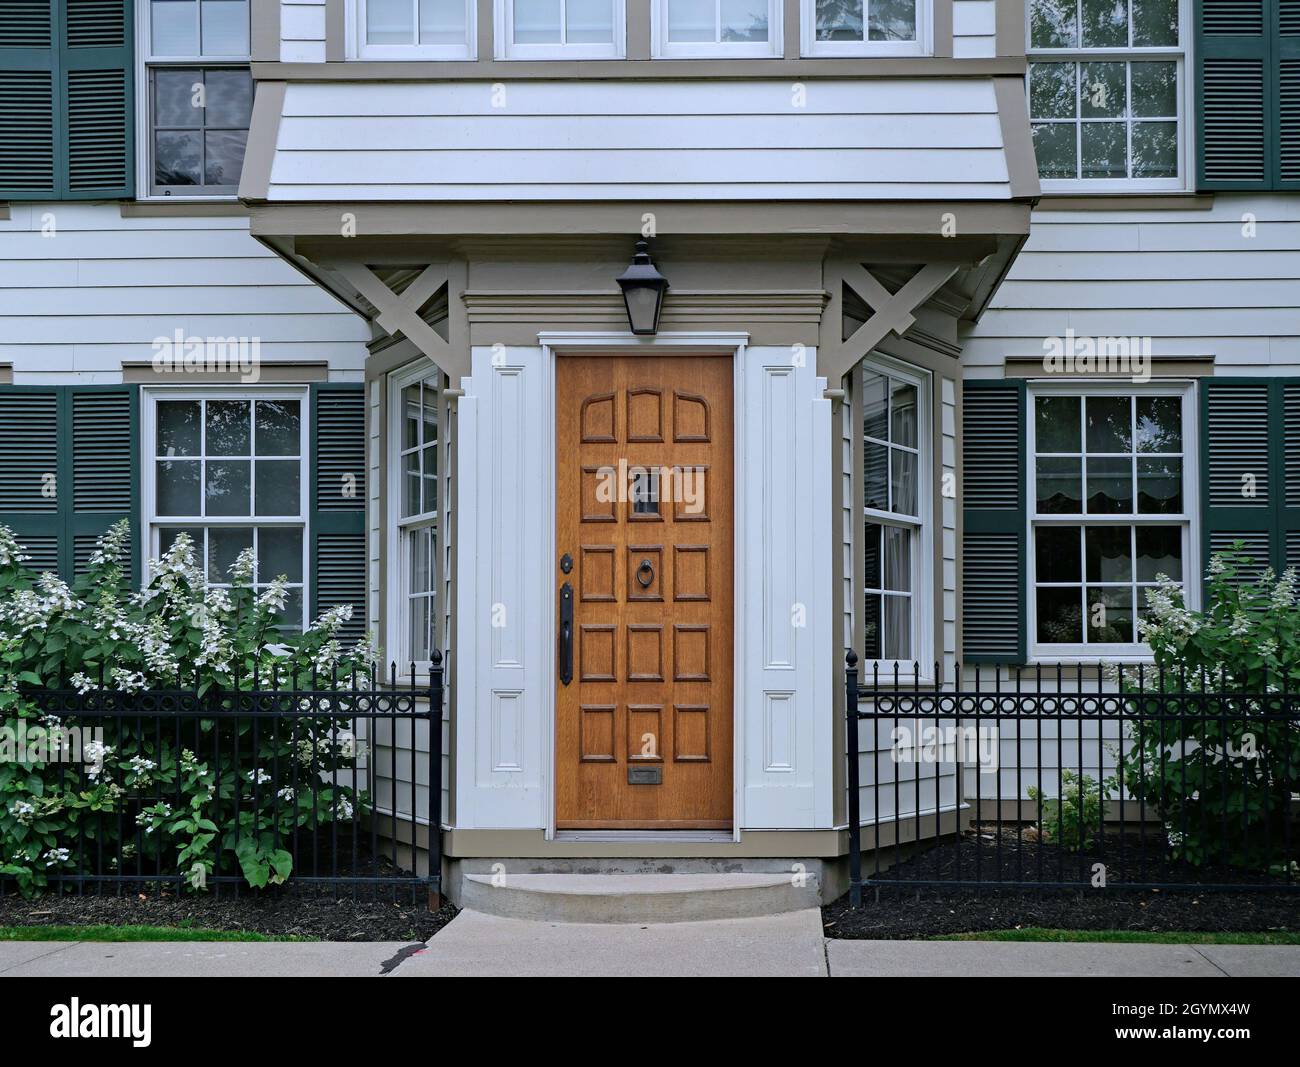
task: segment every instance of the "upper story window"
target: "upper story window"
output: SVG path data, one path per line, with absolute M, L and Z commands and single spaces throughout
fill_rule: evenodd
M 668 58 L 769 57 L 781 55 L 781 10 L 774 0 L 658 0 L 654 9 L 655 56 Z
M 803 54 L 812 56 L 855 55 L 917 55 L 926 53 L 928 6 L 927 0 L 803 0 L 802 9 Z
M 353 24 L 351 30 L 354 52 L 359 58 L 392 59 L 473 59 L 474 22 L 473 4 L 466 0 L 355 0 Z
M 497 0 L 497 54 L 499 58 L 528 59 L 564 58 L 616 59 L 624 56 L 623 0 Z
M 1180 190 L 1187 187 L 1188 159 L 1187 0 L 1030 0 L 1028 25 L 1029 99 L 1035 149 L 1044 190 Z
M 249 66 L 249 9 L 247 0 L 153 0 L 146 9 L 142 48 L 143 77 L 141 154 L 149 192 L 156 196 L 232 196 L 237 193 L 251 117 L 253 89 Z

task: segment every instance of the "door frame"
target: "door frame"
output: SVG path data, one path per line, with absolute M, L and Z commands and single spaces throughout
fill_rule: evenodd
M 732 358 L 733 418 L 733 602 L 732 757 L 733 763 L 732 840 L 739 842 L 743 816 L 744 781 L 743 777 L 745 682 L 744 672 L 745 570 L 745 545 L 742 537 L 745 489 L 741 460 L 744 443 L 743 362 L 750 335 L 746 332 L 664 332 L 647 338 L 624 331 L 540 331 L 537 336 L 543 352 L 545 417 L 544 466 L 549 492 L 539 494 L 542 501 L 543 549 L 550 566 L 554 567 L 556 548 L 556 360 L 567 355 L 597 355 L 624 356 L 637 354 L 726 356 Z M 556 838 L 556 655 L 558 613 L 554 581 L 547 584 L 545 608 L 549 618 L 542 725 L 546 742 L 542 779 L 546 819 L 545 840 Z M 638 831 L 653 839 L 672 832 L 648 830 Z

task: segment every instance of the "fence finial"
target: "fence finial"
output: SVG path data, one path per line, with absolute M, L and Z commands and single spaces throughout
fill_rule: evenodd
M 856 666 L 858 662 L 858 657 L 854 649 L 850 647 L 846 651 L 846 663 L 848 667 L 852 668 Z

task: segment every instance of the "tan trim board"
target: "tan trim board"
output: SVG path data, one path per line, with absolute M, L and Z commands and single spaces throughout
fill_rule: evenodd
M 13 385 L 14 372 L 12 363 L 0 363 L 0 385 Z
M 1024 58 L 1026 54 L 1026 29 L 1025 16 L 1026 6 L 1023 0 L 996 0 L 996 53 L 999 58 Z
M 235 200 L 190 202 L 174 200 L 124 201 L 119 203 L 120 218 L 186 217 L 248 217 L 249 213 L 247 206 Z
M 253 0 L 251 7 L 251 57 L 254 62 L 265 61 L 278 62 L 281 58 L 281 21 L 280 0 Z
M 1011 195 L 1017 198 L 1038 197 L 1041 192 L 1023 79 L 999 77 L 993 80 L 1004 149 L 1010 178 Z
M 1038 211 L 1127 211 L 1180 210 L 1207 211 L 1212 209 L 1214 202 L 1214 194 L 1197 194 L 1178 193 L 1165 195 L 1155 194 L 1122 196 L 1114 194 L 1089 196 L 1077 196 L 1044 194 L 1038 205 Z
M 783 0 L 781 7 L 782 17 L 783 57 L 786 61 L 799 59 L 802 43 L 801 0 Z
M 629 61 L 648 61 L 651 55 L 652 43 L 652 31 L 651 0 L 626 0 L 625 7 L 626 39 L 626 56 Z
M 954 50 L 953 29 L 953 0 L 933 0 L 932 32 L 933 42 L 933 54 L 935 58 L 951 58 Z
M 272 167 L 286 92 L 286 84 L 282 81 L 265 81 L 257 85 L 252 118 L 246 148 L 239 192 L 240 198 L 246 200 L 265 200 L 268 194 Z
M 1009 356 L 1004 359 L 1003 371 L 1005 378 L 1041 379 L 1055 381 L 1077 378 L 1081 380 L 1130 380 L 1133 376 L 1129 373 L 1099 371 L 1084 375 L 1049 374 L 1044 367 L 1043 357 L 1023 357 Z M 1192 378 L 1214 374 L 1215 356 L 1195 356 L 1151 357 L 1150 373 L 1153 378 Z
M 346 204 L 253 204 L 251 231 L 256 237 L 338 235 L 341 209 L 356 215 L 357 236 L 528 235 L 638 234 L 645 212 L 654 212 L 659 235 L 763 234 L 943 236 L 943 214 L 958 211 L 963 234 L 1029 234 L 1030 204 L 1004 201 L 902 202 L 895 201 L 843 202 L 808 201 L 591 203 L 566 201 L 546 203 Z M 254 132 L 259 141 L 250 145 L 250 155 L 270 138 L 266 126 L 258 129 L 255 116 Z M 245 177 L 251 184 L 255 173 L 246 160 Z M 268 157 L 262 168 L 270 172 Z
M 205 384 L 247 384 L 324 382 L 328 380 L 329 371 L 326 361 L 283 363 L 262 362 L 256 366 L 256 378 L 238 372 L 176 370 L 157 367 L 148 361 L 122 361 L 122 379 L 124 384 L 174 385 Z
M 11 218 L 10 205 L 7 203 L 0 203 L 0 221 L 8 220 Z
M 326 62 L 343 62 L 346 58 L 346 0 L 326 0 Z
M 446 856 L 464 858 L 536 857 L 609 858 L 685 858 L 719 856 L 765 858 L 836 857 L 847 852 L 847 832 L 839 830 L 805 831 L 741 831 L 741 841 L 708 841 L 656 840 L 651 832 L 642 839 L 618 840 L 601 839 L 585 840 L 568 838 L 546 841 L 543 830 L 485 830 L 451 829 L 444 832 L 443 846 Z
M 843 58 L 674 60 L 668 59 L 647 60 L 513 61 L 485 57 L 474 61 L 417 61 L 405 62 L 362 60 L 326 64 L 254 62 L 253 75 L 257 81 L 317 81 L 560 80 L 772 78 L 856 78 L 1023 76 L 1028 66 L 1022 55 L 981 59 L 956 59 L 944 57 L 847 59 Z

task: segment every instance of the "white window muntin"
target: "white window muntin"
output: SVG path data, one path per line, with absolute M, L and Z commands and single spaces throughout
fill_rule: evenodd
M 607 42 L 570 42 L 568 11 L 577 0 L 559 0 L 555 9 L 558 20 L 556 30 L 559 41 L 549 43 L 519 43 L 515 41 L 517 0 L 495 0 L 495 53 L 497 59 L 526 60 L 571 59 L 621 59 L 626 55 L 625 0 L 607 0 L 610 6 L 611 41 Z
M 1103 643 L 1087 641 L 1087 591 L 1090 587 L 1131 586 L 1140 591 L 1151 584 L 1136 577 L 1136 528 L 1141 527 L 1172 526 L 1181 530 L 1182 584 L 1185 604 L 1194 609 L 1200 606 L 1200 563 L 1196 524 L 1199 506 L 1199 482 L 1194 460 L 1199 454 L 1196 433 L 1194 391 L 1191 382 L 1132 384 L 1066 382 L 1034 383 L 1029 387 L 1026 408 L 1026 461 L 1027 527 L 1025 576 L 1029 659 L 1050 662 L 1095 662 L 1100 659 L 1121 658 L 1131 661 L 1151 660 L 1151 649 L 1144 643 Z M 1138 512 L 1137 462 L 1133 462 L 1133 511 L 1124 513 L 1087 512 L 1087 457 L 1134 456 L 1138 453 L 1038 453 L 1035 413 L 1038 396 L 1128 396 L 1134 406 L 1138 397 L 1166 396 L 1180 399 L 1182 452 L 1161 452 L 1154 455 L 1182 458 L 1182 511 L 1176 514 Z M 1127 527 L 1134 531 L 1130 535 L 1132 576 L 1128 582 L 1088 581 L 1086 555 L 1081 544 L 1081 582 L 1055 584 L 1081 587 L 1083 643 L 1054 643 L 1038 641 L 1038 608 L 1037 585 L 1052 586 L 1050 582 L 1038 583 L 1036 529 L 1044 526 L 1079 527 L 1084 538 L 1088 527 Z M 1085 497 L 1081 513 L 1038 513 L 1037 460 L 1040 456 L 1069 456 L 1082 455 L 1081 486 Z M 1133 624 L 1135 637 L 1138 614 L 1143 602 L 1135 602 Z
M 142 457 L 142 507 L 148 559 L 157 559 L 162 548 L 164 532 L 180 528 L 203 532 L 204 540 L 195 546 L 196 562 L 211 587 L 230 587 L 228 577 L 209 577 L 209 530 L 251 529 L 255 551 L 263 530 L 291 530 L 302 534 L 301 577 L 287 583 L 292 597 L 296 596 L 302 618 L 291 622 L 306 627 L 310 610 L 310 532 L 308 518 L 311 466 L 308 460 L 310 441 L 310 399 L 308 391 L 297 387 L 246 389 L 171 387 L 151 387 L 143 393 Z M 159 455 L 157 427 L 159 401 L 197 401 L 202 402 L 228 400 L 250 402 L 250 413 L 257 400 L 296 400 L 299 405 L 299 438 L 297 455 L 277 454 L 274 459 L 299 461 L 299 493 L 295 511 L 274 515 L 205 515 L 202 500 L 206 455 L 200 456 L 200 514 L 160 515 L 157 510 L 158 463 L 168 457 Z M 256 447 L 250 457 L 250 512 L 256 512 Z M 254 586 L 260 592 L 278 575 L 261 573 L 260 565 L 255 568 Z M 222 456 L 216 459 L 238 461 L 246 457 Z M 201 413 L 200 435 L 207 433 Z
M 726 0 L 713 0 L 713 40 L 691 41 L 671 40 L 669 6 L 674 0 L 652 0 L 652 58 L 764 58 L 779 57 L 782 53 L 783 9 L 777 0 L 763 0 L 767 13 L 767 39 L 763 41 L 722 41 L 723 9 Z
M 1113 62 L 1125 62 L 1126 112 L 1122 119 L 1101 117 L 1085 118 L 1082 113 L 1083 94 L 1081 70 L 1075 74 L 1075 114 L 1073 118 L 1052 119 L 1033 116 L 1032 95 L 1029 100 L 1031 124 L 1073 124 L 1075 128 L 1075 156 L 1076 174 L 1082 169 L 1082 127 L 1090 122 L 1124 121 L 1125 128 L 1126 161 L 1132 161 L 1132 139 L 1134 123 L 1176 120 L 1178 176 L 1154 178 L 1040 178 L 1043 192 L 1145 192 L 1185 191 L 1190 189 L 1195 166 L 1193 124 L 1195 114 L 1194 79 L 1189 75 L 1193 30 L 1190 0 L 1178 0 L 1178 45 L 1139 45 L 1091 47 L 1079 43 L 1065 47 L 1047 47 L 1034 44 L 1032 18 L 1026 18 L 1026 40 L 1029 69 L 1025 81 L 1026 94 L 1030 94 L 1033 68 L 1036 61 Z M 1170 60 L 1176 64 L 1176 91 L 1177 113 L 1173 116 L 1139 116 L 1132 114 L 1132 65 L 1136 62 Z M 1075 31 L 1078 42 L 1082 41 L 1081 4 L 1076 3 Z M 1133 6 L 1128 6 L 1128 41 L 1134 41 Z
M 915 0 L 915 37 L 910 40 L 882 41 L 870 40 L 868 26 L 871 0 L 863 0 L 863 40 L 831 41 L 817 39 L 817 0 L 802 0 L 800 16 L 801 26 L 801 54 L 809 57 L 862 56 L 919 56 L 932 54 L 933 46 L 931 13 L 933 0 Z
M 421 43 L 419 39 L 421 0 L 408 0 L 412 14 L 410 41 L 400 43 L 371 43 L 368 32 L 368 6 L 378 0 L 348 0 L 349 17 L 346 24 L 346 47 L 349 58 L 392 60 L 469 60 L 475 58 L 477 27 L 476 12 L 477 4 L 472 0 L 461 0 L 464 5 L 464 33 L 459 34 L 459 23 L 447 32 L 456 36 L 455 41 Z

